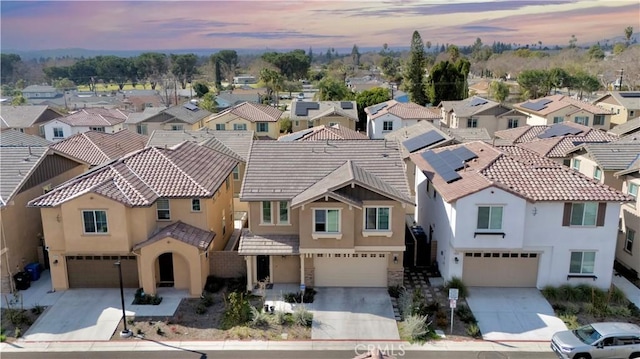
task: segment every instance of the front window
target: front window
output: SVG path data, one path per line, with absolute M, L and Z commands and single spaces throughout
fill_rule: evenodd
M 570 225 L 575 226 L 595 226 L 596 222 L 598 207 L 598 203 L 594 202 L 588 202 L 584 203 L 572 203 Z
M 571 252 L 570 269 L 570 274 L 594 274 L 595 258 L 596 252 Z
M 226 125 L 224 124 L 216 124 L 215 127 L 216 130 L 224 130 L 226 129 Z
M 264 122 L 258 122 L 257 125 L 257 132 L 267 132 L 269 131 L 268 127 L 268 123 Z
M 470 128 L 476 128 L 478 127 L 478 123 L 476 118 L 471 118 L 467 119 L 467 127 Z
M 383 131 L 392 131 L 393 129 L 393 121 L 383 121 Z
M 157 219 L 160 220 L 170 220 L 170 209 L 169 200 L 167 199 L 158 199 L 156 203 L 157 211 Z
M 232 174 L 233 172 L 233 179 L 235 180 L 239 180 L 239 166 L 235 166 L 237 167 L 234 167 Z
M 593 125 L 604 125 L 605 123 L 605 116 L 603 115 L 594 115 L 594 118 Z
M 92 131 L 102 132 L 105 132 L 105 127 L 99 126 L 101 127 L 90 127 L 88 128 Z
M 365 230 L 371 230 L 388 231 L 390 228 L 390 207 L 379 207 L 377 208 L 366 208 L 365 219 Z
M 84 233 L 107 233 L 108 229 L 106 211 L 100 210 L 85 210 L 87 211 L 82 211 L 84 228 Z
M 237 123 L 233 125 L 233 129 L 235 130 L 239 130 L 246 131 L 247 129 L 247 125 L 243 123 Z
M 286 201 L 280 201 L 279 204 L 279 223 L 284 224 L 290 223 L 289 222 L 289 211 L 288 202 Z
M 634 183 L 629 183 L 628 190 L 628 194 L 633 197 L 636 198 L 637 198 L 638 194 L 638 185 Z
M 519 127 L 518 126 L 519 121 L 518 119 L 514 119 L 510 118 L 509 120 L 508 118 L 508 126 L 506 126 L 510 129 Z
M 624 250 L 629 253 L 632 253 L 634 239 L 635 237 L 635 232 L 634 230 L 627 227 L 626 232 L 626 236 L 625 241 Z
M 55 127 L 54 126 L 53 131 L 54 138 L 64 138 L 64 132 L 62 127 Z
M 183 129 L 183 125 L 179 124 L 181 125 L 171 125 L 171 130 L 174 131 L 182 131 Z
M 192 199 L 192 211 L 196 212 L 200 212 L 201 210 L 201 203 L 199 198 L 196 198 Z
M 594 179 L 599 180 L 597 181 L 601 180 L 602 175 L 602 171 L 599 167 L 595 167 L 594 170 Z
M 503 206 L 482 206 L 478 208 L 477 229 L 486 230 L 501 230 L 502 228 Z
M 573 164 L 572 168 L 577 171 L 581 170 L 580 169 L 580 167 L 581 161 L 579 159 L 573 159 Z
M 340 211 L 336 209 L 314 209 L 314 232 L 334 233 L 338 233 L 340 230 Z
M 584 343 L 588 345 L 591 345 L 600 339 L 603 336 L 598 332 L 590 325 L 586 325 L 578 328 L 572 332 Z
M 268 201 L 263 201 L 262 204 L 262 216 L 261 216 L 263 225 L 264 224 L 271 224 L 272 222 L 272 203 Z
M 554 118 L 553 116 L 553 121 L 554 125 L 556 123 L 560 123 L 564 121 L 564 117 L 560 116 L 555 116 Z
M 589 125 L 589 117 L 587 116 L 576 116 L 574 120 L 575 123 L 581 124 L 587 126 Z
M 147 125 L 145 124 L 140 124 L 136 125 L 136 132 L 139 134 L 143 135 L 147 135 L 148 134 L 147 129 Z

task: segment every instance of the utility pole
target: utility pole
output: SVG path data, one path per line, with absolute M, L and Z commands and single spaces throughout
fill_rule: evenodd
M 620 71 L 620 75 L 618 87 L 618 91 L 621 91 L 622 90 L 622 86 L 623 76 L 624 69 L 621 69 Z

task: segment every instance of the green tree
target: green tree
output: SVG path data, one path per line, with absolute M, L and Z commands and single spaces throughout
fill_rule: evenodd
M 574 48 L 576 47 L 577 39 L 575 35 L 573 33 L 569 41 L 569 48 Z
M 571 86 L 571 77 L 564 69 L 560 68 L 553 68 L 547 72 L 543 72 L 546 74 L 546 82 L 540 86 L 542 92 L 544 92 L 540 94 L 545 95 L 551 93 L 551 90 L 558 89 Z
M 624 29 L 624 35 L 626 40 L 626 44 L 628 45 L 630 44 L 630 40 L 633 34 L 633 27 L 631 26 L 629 26 Z
M 537 98 L 542 95 L 546 95 L 547 91 L 545 90 L 548 85 L 548 75 L 545 70 L 524 70 L 518 75 L 517 80 L 523 95 L 523 99 L 533 98 Z
M 282 118 L 278 121 L 279 125 L 279 129 L 280 133 L 291 133 L 292 131 L 292 122 L 290 118 L 289 117 L 285 117 L 283 118 Z
M 613 53 L 614 55 L 618 55 L 624 52 L 626 48 L 626 45 L 623 43 L 616 43 L 613 48 Z
M 402 74 L 398 70 L 400 67 L 400 62 L 398 58 L 395 58 L 390 55 L 386 55 L 381 58 L 380 67 L 384 75 L 388 81 L 393 82 L 400 82 L 402 79 Z
M 598 44 L 595 44 L 589 48 L 588 53 L 587 51 L 587 56 L 589 60 L 600 60 L 604 59 L 605 55 L 604 52 Z
M 197 97 L 202 97 L 207 93 L 209 92 L 209 88 L 205 83 L 201 82 L 196 82 L 193 87 L 193 89 L 195 92 Z
M 425 83 L 425 70 L 424 72 L 425 60 L 424 47 L 422 39 L 418 31 L 414 31 L 412 36 L 411 47 L 406 65 L 404 76 L 404 86 L 408 94 L 411 101 L 420 105 L 425 105 L 428 101 Z
M 260 79 L 264 84 L 267 90 L 266 98 L 270 100 L 274 100 L 274 93 L 276 93 L 283 90 L 284 84 L 284 78 L 278 71 L 271 69 L 267 68 L 263 68 L 260 73 Z
M 470 64 L 468 60 L 461 58 L 455 63 L 448 61 L 442 61 L 432 67 L 428 82 L 428 88 L 429 96 L 433 105 L 437 105 L 442 101 L 461 100 L 468 97 L 468 89 L 467 78 L 470 68 Z
M 23 105 L 27 103 L 26 99 L 21 95 L 18 95 L 12 98 L 11 105 L 14 106 L 18 106 Z
M 310 61 L 304 50 L 297 49 L 286 53 L 270 52 L 264 53 L 261 58 L 270 64 L 274 65 L 287 80 L 301 79 L 306 77 L 310 66 Z
M 204 94 L 199 102 L 198 106 L 203 109 L 207 110 L 211 112 L 216 112 L 217 110 L 216 95 L 212 92 L 206 92 L 208 93 Z
M 579 91 L 578 96 L 581 100 L 584 93 L 591 93 L 598 90 L 600 87 L 600 83 L 597 78 L 583 71 L 580 71 L 574 75 L 572 81 L 574 87 Z
M 153 52 L 147 52 L 140 55 L 134 60 L 138 70 L 139 77 L 143 80 L 143 85 L 147 80 L 150 84 L 151 88 L 155 90 L 157 85 L 168 72 L 168 59 L 165 54 Z
M 346 101 L 351 100 L 355 97 L 352 91 L 348 88 L 344 82 L 331 77 L 324 77 L 318 84 L 318 91 L 317 95 L 319 101 Z
M 217 53 L 211 56 L 211 62 L 215 65 L 219 66 L 220 73 L 224 79 L 230 83 L 232 82 L 233 78 L 236 74 L 236 70 L 238 65 L 238 53 L 234 50 L 222 50 Z
M 10 83 L 14 81 L 15 72 L 18 67 L 22 61 L 20 56 L 16 54 L 6 54 L 2 53 L 0 56 L 0 81 L 4 84 Z
M 366 114 L 364 109 L 370 106 L 385 102 L 391 99 L 391 95 L 389 89 L 378 87 L 376 87 L 371 89 L 362 91 L 356 94 L 355 98 L 357 105 L 359 121 L 357 122 L 358 129 L 364 130 L 366 127 Z
M 351 52 L 351 56 L 353 65 L 357 67 L 358 66 L 360 65 L 360 60 L 361 54 L 360 54 L 358 46 L 354 44 Z
M 72 89 L 76 87 L 75 83 L 67 78 L 63 78 L 53 82 L 53 86 L 57 89 L 62 91 L 66 91 Z
M 183 90 L 185 89 L 188 81 L 193 78 L 193 77 L 197 72 L 196 64 L 197 66 L 198 57 L 194 54 L 184 54 L 182 55 L 170 54 L 170 64 L 171 62 L 170 71 L 180 83 Z
M 460 58 L 460 51 L 458 47 L 454 45 L 449 45 L 447 48 L 447 53 L 451 62 L 454 63 Z M 478 41 L 481 39 L 477 38 L 477 42 Z M 480 44 L 481 46 L 481 42 L 480 40 Z
M 492 81 L 489 87 L 489 92 L 492 97 L 497 101 L 501 103 L 504 102 L 509 95 L 510 92 L 509 87 L 507 84 L 501 81 Z

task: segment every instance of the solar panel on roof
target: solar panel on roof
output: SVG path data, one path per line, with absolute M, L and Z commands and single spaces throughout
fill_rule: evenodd
M 377 114 L 377 112 L 378 112 L 384 108 L 388 106 L 386 105 L 388 104 L 385 103 L 381 104 L 375 105 L 370 108 L 370 113 L 373 115 Z
M 548 104 L 552 102 L 551 100 L 545 99 L 541 99 L 539 100 L 534 102 L 530 101 L 524 103 L 520 106 L 534 111 L 539 111 L 544 108 Z
M 582 129 L 576 128 L 559 123 L 551 126 L 545 131 L 538 135 L 538 138 L 545 139 L 543 138 L 548 138 L 560 136 L 565 136 L 570 134 L 574 135 L 582 132 Z
M 311 110 L 315 110 L 319 109 L 319 103 L 315 102 L 296 102 L 296 106 L 295 115 L 298 116 L 308 116 L 308 111 Z
M 402 143 L 406 150 L 412 153 L 416 151 L 432 145 L 442 141 L 445 139 L 439 133 L 433 130 L 427 132 L 407 140 Z
M 200 109 L 195 105 L 191 103 L 186 103 L 182 105 L 184 106 L 183 107 L 191 111 L 196 111 Z
M 470 101 L 470 106 L 474 106 L 483 105 L 489 102 L 483 98 L 475 97 Z
M 450 151 L 455 154 L 460 159 L 465 162 L 478 157 L 474 152 L 465 147 L 459 147 Z
M 347 109 L 353 109 L 353 103 L 348 101 L 341 101 L 340 104 L 341 108 L 346 110 Z
M 463 168 L 464 166 L 464 161 L 463 161 L 452 152 L 448 150 L 439 153 L 439 157 L 449 166 L 454 170 L 456 171 Z
M 640 98 L 640 92 L 634 92 L 630 93 L 619 93 L 620 96 L 624 98 Z
M 461 178 L 461 177 L 444 159 L 441 153 L 437 154 L 432 151 L 427 151 L 421 155 L 431 166 L 437 174 L 445 180 L 445 182 L 450 183 Z
M 292 141 L 296 141 L 305 136 L 311 132 L 313 132 L 313 129 L 305 129 L 307 130 L 303 130 L 287 135 L 283 136 L 278 140 L 287 142 Z

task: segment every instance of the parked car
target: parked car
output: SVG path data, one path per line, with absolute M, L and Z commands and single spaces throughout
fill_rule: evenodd
M 574 330 L 562 331 L 553 335 L 551 342 L 551 349 L 556 353 L 559 358 L 566 359 L 587 359 L 640 358 L 640 326 L 631 323 L 613 322 L 608 322 L 604 323 L 595 323 L 583 326 Z
M 297 99 L 300 101 L 304 100 L 305 98 L 305 97 L 304 93 L 300 93 L 297 95 Z

